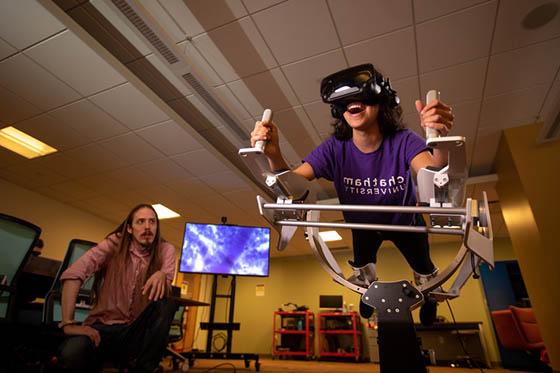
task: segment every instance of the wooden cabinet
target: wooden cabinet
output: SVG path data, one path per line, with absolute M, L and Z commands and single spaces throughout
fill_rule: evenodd
M 308 358 L 314 357 L 314 327 L 315 321 L 314 314 L 308 311 L 290 312 L 278 311 L 274 312 L 273 329 L 273 342 L 272 353 L 273 357 L 282 356 L 298 356 Z
M 358 361 L 361 357 L 361 353 L 362 335 L 360 317 L 357 312 L 324 312 L 318 314 L 319 326 L 319 345 L 318 350 L 320 358 L 331 357 L 352 358 Z

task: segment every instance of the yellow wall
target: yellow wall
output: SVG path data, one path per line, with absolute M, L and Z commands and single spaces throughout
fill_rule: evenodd
M 560 187 L 560 177 L 558 173 L 560 162 L 560 140 L 538 145 L 535 140 L 541 125 L 529 125 L 506 130 L 502 138 L 496 161 L 496 168 L 499 178 L 497 189 L 500 199 L 505 222 L 508 228 L 515 253 L 518 258 L 520 266 L 538 323 L 554 369 L 560 370 L 560 322 L 558 316 L 558 284 L 560 284 L 560 272 L 557 267 L 560 260 L 560 246 L 558 239 L 558 223 L 560 219 L 560 205 L 558 194 Z
M 59 260 L 63 259 L 70 240 L 76 238 L 98 242 L 116 227 L 116 223 L 107 221 L 96 216 L 15 185 L 0 179 L 0 193 L 1 199 L 0 212 L 26 220 L 38 226 L 43 230 L 41 236 L 45 245 L 42 252 L 43 256 Z
M 284 303 L 290 302 L 307 306 L 316 314 L 318 310 L 319 295 L 342 295 L 347 305 L 352 303 L 357 311 L 359 295 L 335 283 L 321 267 L 313 255 L 272 259 L 269 278 L 237 277 L 235 321 L 241 323 L 241 331 L 234 332 L 232 352 L 271 354 L 272 345 L 273 313 Z M 494 362 L 500 361 L 492 329 L 489 326 L 489 317 L 480 281 L 470 280 L 463 289 L 461 297 L 450 302 L 457 321 L 482 321 L 485 341 L 488 347 L 489 359 Z M 379 257 L 378 273 L 381 280 L 413 279 L 411 272 L 397 249 L 389 246 L 381 249 Z M 432 245 L 432 257 L 435 263 L 442 268 L 450 263 L 458 249 L 458 242 L 448 244 Z M 511 244 L 508 239 L 496 239 L 495 244 L 496 260 L 508 260 L 513 258 Z M 350 259 L 351 252 L 347 251 L 336 255 L 338 261 L 345 274 L 349 272 L 345 261 Z M 215 321 L 227 321 L 227 315 L 224 309 L 225 304 L 222 300 L 217 308 Z M 196 348 L 205 349 L 206 335 L 205 331 L 199 331 L 195 344 Z M 452 321 L 447 304 L 441 304 L 437 313 Z M 255 296 L 256 284 L 265 284 L 265 296 Z M 208 309 L 199 308 L 199 317 L 206 321 L 208 317 Z M 211 284 L 210 276 L 203 276 L 207 282 L 206 299 L 209 302 L 209 291 Z M 221 279 L 221 284 L 229 284 L 229 280 Z M 418 320 L 418 311 L 414 311 L 415 320 Z

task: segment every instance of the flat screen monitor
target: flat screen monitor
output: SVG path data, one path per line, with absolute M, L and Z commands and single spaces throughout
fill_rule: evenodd
M 213 274 L 228 275 L 255 276 L 265 277 L 269 275 L 270 229 L 266 227 L 243 226 L 218 224 L 186 223 L 181 253 L 179 271 L 185 273 Z

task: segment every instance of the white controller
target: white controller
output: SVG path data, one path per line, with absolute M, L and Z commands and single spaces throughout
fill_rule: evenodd
M 265 123 L 269 123 L 272 119 L 272 111 L 269 109 L 265 109 L 262 116 L 261 122 Z M 265 144 L 266 146 L 266 141 L 262 140 L 260 140 L 255 143 L 255 148 L 259 150 L 260 152 L 264 152 Z
M 432 101 L 437 99 L 438 101 L 440 98 L 440 92 L 436 90 L 429 90 L 426 96 L 426 105 L 427 105 Z M 433 128 L 425 128 L 426 136 L 427 140 L 428 139 L 439 137 L 439 132 L 437 129 Z

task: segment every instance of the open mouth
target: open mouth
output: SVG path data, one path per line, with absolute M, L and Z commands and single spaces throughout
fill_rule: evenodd
M 360 113 L 366 109 L 364 108 L 366 108 L 364 104 L 359 102 L 355 102 L 348 105 L 347 104 L 346 110 L 351 114 L 356 114 Z

